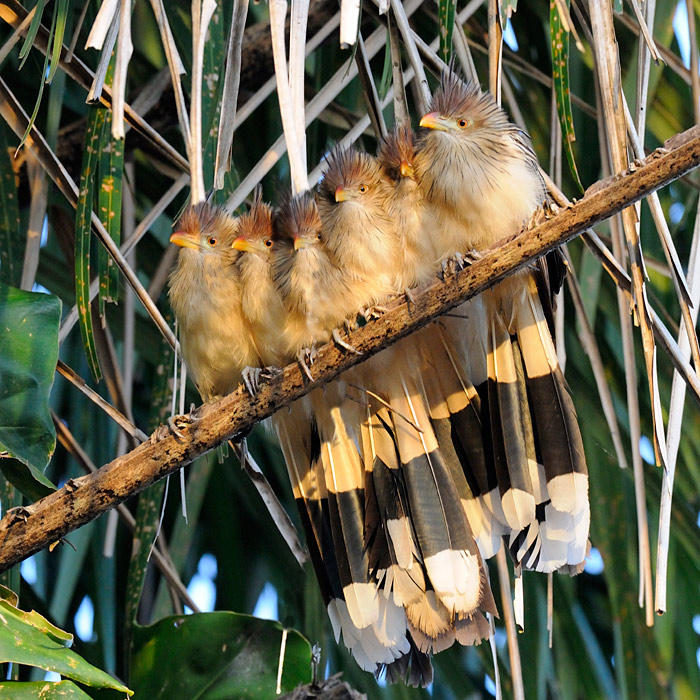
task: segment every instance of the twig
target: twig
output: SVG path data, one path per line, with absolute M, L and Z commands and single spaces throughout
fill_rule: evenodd
M 655 593 L 655 610 L 660 614 L 666 611 L 666 591 L 672 498 L 674 479 L 681 433 L 686 390 L 685 384 L 678 372 L 674 371 L 669 408 L 669 419 L 667 428 L 668 442 L 667 467 L 664 471 L 662 480 L 657 547 Z M 696 322 L 700 300 L 700 208 L 697 209 L 689 265 L 688 279 L 691 289 L 691 298 L 693 302 L 692 319 Z M 687 359 L 691 355 L 685 326 L 680 327 L 678 345 L 683 356 Z
M 238 95 L 239 91 L 243 36 L 248 9 L 248 0 L 234 0 L 232 24 L 229 34 L 225 75 L 217 140 L 217 147 L 214 177 L 214 189 L 221 189 L 224 185 L 224 176 L 230 169 L 230 161 L 237 110 Z
M 189 159 L 191 159 L 190 150 L 191 137 L 189 119 L 180 76 L 186 72 L 185 68 L 178 53 L 162 0 L 151 0 L 151 5 L 161 37 L 161 41 L 165 53 L 174 93 L 175 101 L 179 124 Z
M 417 107 L 421 113 L 427 112 L 431 99 L 431 94 L 426 75 L 418 51 L 414 37 L 414 33 L 409 24 L 407 11 L 400 0 L 391 0 L 392 13 L 396 22 L 399 31 L 402 37 L 409 59 L 409 61 L 414 71 L 418 85 L 418 94 L 419 98 Z
M 411 122 L 406 100 L 405 87 L 405 83 L 403 77 L 400 42 L 396 24 L 389 13 L 387 16 L 387 26 L 389 38 L 391 59 L 392 63 L 392 75 L 393 97 L 394 121 L 396 127 L 401 126 L 410 127 Z
M 517 700 L 525 700 L 522 671 L 515 620 L 508 567 L 506 560 L 505 549 L 502 545 L 497 553 L 496 557 L 502 608 L 507 638 L 510 663 L 510 673 L 513 686 L 513 697 Z
M 569 263 L 569 268 L 566 279 L 574 306 L 580 330 L 578 334 L 579 339 L 592 368 L 605 418 L 611 435 L 619 466 L 626 469 L 628 466 L 611 394 L 597 342 L 586 313 L 579 283 L 568 255 L 568 250 L 565 254 Z
M 501 81 L 502 59 L 502 30 L 499 15 L 499 7 L 500 3 L 496 0 L 488 0 L 488 54 L 489 76 L 489 90 L 499 105 L 501 104 Z
M 31 193 L 31 198 L 25 251 L 20 288 L 31 291 L 33 287 L 38 267 L 42 232 L 46 215 L 48 191 L 48 184 L 43 170 L 31 151 L 27 151 L 28 155 L 27 160 L 28 177 Z
M 281 535 L 300 566 L 304 565 L 308 560 L 308 552 L 299 539 L 296 529 L 261 469 L 250 453 L 242 448 L 240 444 L 229 442 L 242 467 L 258 492 L 267 510 Z
M 355 58 L 359 76 L 368 110 L 369 117 L 378 140 L 385 136 L 387 132 L 387 128 L 384 119 L 382 109 L 363 40 L 359 32 L 357 38 L 357 46 Z
M 202 80 L 205 40 L 209 24 L 216 9 L 216 0 L 192 0 L 192 48 L 193 52 L 191 100 L 190 105 L 190 143 L 189 150 L 191 190 L 190 198 L 191 204 L 196 204 L 205 200 L 204 178 L 202 156 Z
M 617 43 L 613 27 L 612 8 L 605 0 L 590 0 L 589 7 L 591 26 L 592 48 L 594 53 L 597 82 L 601 99 L 602 119 L 613 173 L 625 169 L 628 165 L 625 115 Z M 666 450 L 663 419 L 660 408 L 656 362 L 656 349 L 645 285 L 643 263 L 636 210 L 628 207 L 619 217 L 612 220 L 613 252 L 620 263 L 624 264 L 626 257 L 623 245 L 623 232 L 630 264 L 633 284 L 634 309 L 641 332 L 651 404 L 654 450 L 657 464 L 664 464 Z M 647 625 L 653 625 L 653 607 L 651 585 L 652 575 L 643 468 L 638 447 L 641 430 L 639 424 L 635 362 L 629 310 L 618 294 L 618 303 L 625 355 L 625 368 L 627 387 L 637 520 L 640 582 L 639 597 L 640 607 L 645 603 Z
M 340 28 L 339 39 L 341 49 L 347 49 L 355 44 L 358 34 L 361 9 L 361 4 L 360 0 L 340 0 Z
M 116 139 L 123 139 L 125 135 L 124 124 L 124 110 L 126 90 L 126 83 L 128 66 L 133 50 L 133 46 L 131 38 L 131 20 L 132 4 L 131 0 L 121 0 L 119 19 L 119 31 L 117 44 L 112 95 L 112 136 Z
M 534 228 L 485 253 L 482 258 L 444 282 L 439 280 L 416 292 L 409 309 L 404 294 L 388 301 L 383 316 L 353 331 L 347 340 L 363 354 L 362 358 L 331 343 L 320 348 L 314 368 L 318 381 L 309 384 L 297 363 L 290 364 L 275 378 L 263 385 L 253 400 L 242 387 L 219 400 L 206 404 L 181 420 L 179 436 L 161 427 L 148 442 L 101 468 L 97 473 L 75 480 L 72 489 L 63 488 L 27 507 L 26 518 L 13 518 L 11 514 L 0 520 L 0 571 L 5 569 L 58 539 L 222 442 L 242 434 L 258 421 L 392 343 L 497 282 L 504 277 L 642 197 L 678 178 L 700 164 L 700 127 L 695 127 L 666 142 L 666 151 L 654 153 L 634 171 L 605 180 L 575 204 Z
M 694 3 L 690 0 L 686 0 L 685 4 L 687 10 L 690 50 L 690 71 L 694 119 L 696 124 L 700 123 L 700 78 L 698 64 L 698 46 L 696 30 Z
M 59 359 L 57 365 L 56 371 L 65 378 L 78 389 L 107 415 L 128 434 L 140 442 L 148 441 L 148 436 L 136 427 L 119 411 L 88 386 L 84 380 L 71 368 Z

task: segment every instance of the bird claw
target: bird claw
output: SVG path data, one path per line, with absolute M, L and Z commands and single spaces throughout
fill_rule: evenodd
M 72 493 L 78 489 L 79 485 L 76 479 L 70 478 L 65 482 L 64 487 L 68 493 Z
M 258 392 L 262 370 L 258 367 L 246 366 L 241 373 L 244 384 L 250 396 L 254 398 Z
M 273 366 L 267 366 L 262 368 L 247 366 L 242 371 L 242 377 L 244 384 L 250 395 L 254 398 L 259 391 L 262 380 L 272 380 L 282 372 L 281 368 Z
M 31 514 L 29 510 L 22 506 L 19 506 L 8 509 L 6 515 L 9 516 L 10 524 L 13 524 L 20 521 L 27 523 L 28 518 Z
M 462 269 L 467 266 L 472 264 L 482 259 L 483 257 L 483 253 L 475 248 L 472 248 L 464 253 L 461 257 L 462 265 Z
M 360 313 L 363 318 L 368 322 L 374 319 L 379 318 L 389 310 L 384 306 L 376 304 L 376 305 L 369 306 L 364 309 L 362 309 Z
M 548 217 L 548 212 L 546 208 L 546 205 L 542 205 L 535 210 L 531 215 L 525 227 L 525 230 L 529 230 L 543 223 Z
M 308 366 L 315 362 L 317 355 L 317 351 L 315 347 L 311 347 L 309 348 L 303 348 L 297 353 L 296 358 L 302 369 L 309 380 L 313 382 L 314 380 L 313 376 Z
M 442 277 L 443 281 L 451 277 L 454 277 L 457 273 L 476 260 L 479 259 L 480 255 L 477 250 L 472 250 L 464 254 L 457 252 L 450 258 L 447 259 L 442 262 Z
M 409 308 L 412 303 L 415 308 L 416 305 L 416 301 L 415 296 L 411 290 L 410 288 L 405 288 L 404 291 L 404 295 L 405 295 L 408 306 L 409 306 Z
M 172 434 L 174 434 L 179 440 L 185 440 L 186 436 L 181 432 L 181 428 L 185 427 L 193 421 L 186 415 L 177 415 L 175 416 L 170 416 L 167 420 L 167 426 Z
M 361 356 L 363 353 L 359 351 L 353 346 L 347 342 L 343 340 L 340 336 L 339 330 L 335 327 L 332 332 L 332 337 L 335 342 L 342 347 L 347 350 L 353 353 Z

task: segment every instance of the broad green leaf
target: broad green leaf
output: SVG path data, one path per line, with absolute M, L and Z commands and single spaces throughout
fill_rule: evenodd
M 0 281 L 16 286 L 20 285 L 24 252 L 17 196 L 16 178 L 12 163 L 7 136 L 7 125 L 3 122 L 0 126 Z
M 6 451 L 14 460 L 0 459 L 0 468 L 23 472 L 30 469 L 33 477 L 53 489 L 53 485 L 41 475 L 55 448 L 55 431 L 49 410 L 49 397 L 58 356 L 58 328 L 61 310 L 61 301 L 52 295 L 22 291 L 0 283 L 0 415 L 0 451 Z M 19 489 L 23 487 L 13 480 Z
M 7 698 L 7 700 L 35 700 L 39 698 L 43 700 L 59 700 L 63 698 L 78 700 L 90 700 L 90 696 L 69 680 L 64 680 L 59 682 L 40 681 L 26 682 L 8 682 L 0 683 L 0 699 Z
M 54 626 L 35 611 L 25 612 L 16 608 L 4 600 L 0 600 L 0 663 L 14 663 L 38 667 L 48 671 L 52 671 L 89 686 L 112 688 L 131 695 L 133 693 L 109 675 L 90 664 L 68 648 L 72 644 L 73 636 Z
M 79 317 L 81 334 L 91 372 L 97 382 L 102 377 L 93 334 L 91 309 L 89 289 L 91 276 L 90 271 L 91 218 L 101 134 L 105 128 L 106 116 L 106 109 L 95 105 L 89 109 L 88 123 L 86 132 L 75 225 L 75 279 L 76 301 Z
M 151 626 L 135 628 L 131 680 L 136 696 L 156 700 L 163 698 L 170 700 L 197 698 L 204 700 L 235 698 L 242 700 L 275 697 L 284 627 L 277 623 L 231 612 L 214 612 L 166 618 Z M 310 646 L 307 640 L 294 630 L 288 630 L 282 663 L 281 690 L 288 693 L 298 685 L 310 682 Z
M 562 131 L 562 141 L 571 173 L 579 190 L 583 193 L 583 187 L 578 174 L 573 151 L 573 143 L 576 139 L 575 135 L 571 105 L 569 81 L 569 34 L 562 25 L 561 18 L 555 0 L 550 0 L 550 33 L 552 53 L 552 74 L 557 110 Z M 561 0 L 566 2 L 568 8 L 569 0 Z
M 2 458 L 0 461 L 0 470 L 5 479 L 13 485 L 31 501 L 35 501 L 43 497 L 56 490 L 56 486 L 38 469 L 30 464 L 26 464 L 14 458 Z
M 440 54 L 443 61 L 449 64 L 452 54 L 452 39 L 454 27 L 456 0 L 439 0 L 438 22 Z

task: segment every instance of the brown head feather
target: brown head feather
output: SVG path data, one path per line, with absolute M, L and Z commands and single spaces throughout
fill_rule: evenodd
M 237 219 L 224 210 L 206 203 L 201 203 L 196 205 L 187 207 L 174 228 L 183 233 L 204 235 L 216 233 L 231 240 L 235 237 Z
M 408 165 L 412 168 L 414 164 L 415 152 L 414 134 L 410 127 L 402 126 L 390 133 L 383 139 L 378 152 L 378 158 L 387 176 L 396 181 L 400 180 L 402 176 L 401 171 L 402 164 Z
M 497 130 L 502 129 L 507 131 L 514 127 L 503 110 L 498 105 L 490 93 L 481 91 L 478 85 L 470 81 L 464 82 L 455 74 L 451 72 L 445 72 L 442 77 L 440 87 L 436 90 L 431 103 L 431 111 L 438 112 L 441 116 L 449 118 L 461 118 L 470 119 L 473 123 L 473 128 L 485 128 Z
M 286 197 L 275 214 L 273 222 L 273 239 L 278 240 L 286 240 L 291 243 L 295 238 L 310 238 L 320 236 L 322 224 L 312 192 L 305 192 L 293 197 Z
M 331 152 L 327 159 L 327 168 L 319 187 L 319 194 L 321 199 L 335 203 L 335 192 L 338 187 L 351 191 L 357 189 L 362 185 L 366 186 L 382 178 L 381 170 L 376 159 L 369 155 L 351 148 L 346 149 L 336 146 Z
M 273 211 L 270 205 L 256 197 L 249 211 L 242 215 L 239 220 L 238 235 L 241 237 L 251 241 L 263 241 L 271 238 L 272 234 L 272 223 Z

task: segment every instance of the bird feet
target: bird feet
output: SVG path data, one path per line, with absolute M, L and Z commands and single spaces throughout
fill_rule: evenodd
M 20 521 L 26 523 L 31 513 L 26 507 L 18 506 L 8 509 L 6 514 L 9 518 L 11 524 L 13 524 Z
M 347 350 L 353 353 L 361 356 L 363 353 L 359 351 L 353 346 L 341 338 L 340 335 L 339 329 L 335 328 L 332 332 L 332 337 L 335 342 L 342 347 Z
M 317 357 L 317 352 L 316 348 L 312 346 L 312 347 L 303 348 L 297 353 L 296 358 L 302 369 L 310 381 L 315 381 L 309 368 L 315 361 Z
M 545 221 L 548 217 L 548 213 L 546 207 L 546 205 L 542 205 L 535 210 L 531 215 L 525 227 L 525 230 L 529 230 L 539 225 Z
M 457 252 L 451 257 L 442 262 L 442 277 L 443 281 L 454 276 L 466 267 L 482 257 L 481 253 L 475 249 L 471 249 L 465 253 Z
M 409 309 L 412 303 L 415 308 L 416 304 L 415 296 L 410 288 L 405 288 L 404 290 L 404 294 L 406 298 L 406 301 L 409 307 Z
M 378 304 L 374 304 L 376 305 L 369 306 L 365 308 L 360 311 L 360 315 L 368 322 L 374 319 L 379 318 L 389 310 L 386 307 Z
M 180 431 L 188 425 L 193 422 L 189 415 L 177 415 L 168 417 L 167 422 L 167 426 L 172 434 L 173 434 L 180 440 L 185 440 L 186 436 Z
M 269 380 L 279 375 L 282 370 L 278 367 L 272 366 L 267 366 L 263 368 L 247 366 L 242 371 L 242 378 L 245 386 L 250 396 L 254 398 L 257 394 L 262 380 Z

